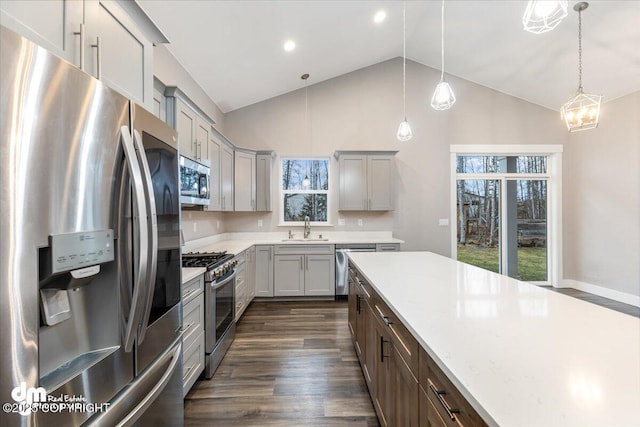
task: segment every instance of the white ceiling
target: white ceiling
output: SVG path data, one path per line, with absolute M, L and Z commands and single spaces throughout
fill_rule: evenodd
M 300 74 L 310 73 L 309 85 L 402 55 L 402 1 L 290 1 L 137 0 L 140 5 L 171 42 L 168 48 L 224 113 L 303 87 Z M 553 31 L 539 35 L 523 32 L 521 20 L 527 1 L 480 1 L 446 0 L 445 5 L 445 71 L 451 74 L 555 110 L 575 92 L 578 84 L 577 31 L 578 14 L 572 8 L 576 1 L 569 1 L 570 15 Z M 606 101 L 640 90 L 640 1 L 606 1 L 590 1 L 590 6 L 583 14 L 583 85 L 585 92 L 603 94 Z M 440 69 L 440 1 L 406 1 L 407 58 Z M 380 25 L 373 24 L 373 15 L 380 9 L 386 10 L 388 18 Z M 298 45 L 292 53 L 284 52 L 282 43 L 291 37 Z

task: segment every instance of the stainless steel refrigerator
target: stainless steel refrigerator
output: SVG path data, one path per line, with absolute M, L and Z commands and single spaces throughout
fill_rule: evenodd
M 178 426 L 183 424 L 181 333 L 181 271 L 180 258 L 178 156 L 175 131 L 143 109 L 90 76 L 2 26 L 0 56 L 0 394 L 3 405 L 0 422 L 1 426 L 150 425 Z

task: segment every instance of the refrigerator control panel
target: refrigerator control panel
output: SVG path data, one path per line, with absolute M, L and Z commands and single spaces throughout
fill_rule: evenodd
M 114 235 L 113 230 L 102 230 L 100 231 L 82 232 L 53 235 L 50 236 L 50 243 L 52 260 L 52 273 L 58 273 L 83 268 L 94 265 L 112 261 L 115 259 L 114 252 Z

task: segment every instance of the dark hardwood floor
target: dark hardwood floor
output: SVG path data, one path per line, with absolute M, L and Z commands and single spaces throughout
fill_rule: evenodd
M 239 321 L 235 340 L 211 381 L 198 381 L 185 399 L 185 425 L 190 426 L 323 426 L 379 426 L 352 343 L 347 323 L 347 302 L 299 302 L 253 302 Z

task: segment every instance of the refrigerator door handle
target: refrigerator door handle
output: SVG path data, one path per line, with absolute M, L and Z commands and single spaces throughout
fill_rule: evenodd
M 129 352 L 132 350 L 136 336 L 136 329 L 140 321 L 141 311 L 144 307 L 144 293 L 142 289 L 146 279 L 148 266 L 147 262 L 149 258 L 149 240 L 148 231 L 146 227 L 147 217 L 147 207 L 144 201 L 144 187 L 141 172 L 136 157 L 135 147 L 127 126 L 122 126 L 120 134 L 126 162 L 131 177 L 133 192 L 138 214 L 138 221 L 140 241 L 139 250 L 138 265 L 134 275 L 133 294 L 129 316 L 125 334 L 125 351 Z
M 138 161 L 141 167 L 143 184 L 145 189 L 145 201 L 148 215 L 147 228 L 149 238 L 148 241 L 148 247 L 150 259 L 145 280 L 146 284 L 145 297 L 143 315 L 140 321 L 138 332 L 138 344 L 143 343 L 148 325 L 153 300 L 157 271 L 158 234 L 157 231 L 157 215 L 155 199 L 151 175 L 141 136 L 138 131 L 134 129 L 133 134 L 133 139 Z
M 168 350 L 155 361 L 152 366 L 136 379 L 132 385 L 124 390 L 114 401 L 110 402 L 109 408 L 95 417 L 89 420 L 92 426 L 130 426 L 134 424 L 154 402 L 166 387 L 175 371 L 178 366 L 182 349 L 181 336 L 174 347 Z M 141 389 L 146 389 L 157 375 L 159 370 L 168 363 L 168 366 L 160 378 L 145 396 L 137 396 Z M 130 409 L 132 400 L 138 402 L 134 408 Z

